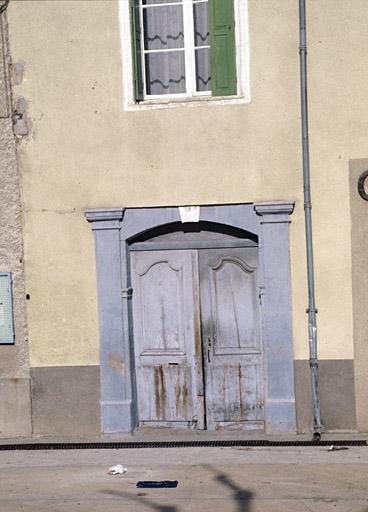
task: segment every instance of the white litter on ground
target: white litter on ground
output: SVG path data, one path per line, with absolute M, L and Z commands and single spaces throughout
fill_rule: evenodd
M 339 446 L 331 445 L 328 450 L 329 451 L 335 451 L 344 450 L 348 450 L 348 447 L 344 446 Z
M 121 475 L 127 472 L 127 468 L 121 465 L 120 463 L 109 468 L 108 473 L 110 475 Z

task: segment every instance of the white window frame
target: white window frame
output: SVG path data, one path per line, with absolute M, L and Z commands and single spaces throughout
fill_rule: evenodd
M 185 42 L 186 54 L 186 84 L 191 84 L 188 91 L 182 94 L 154 95 L 149 96 L 137 104 L 134 99 L 132 50 L 131 35 L 130 4 L 129 0 L 119 0 L 119 20 L 121 44 L 123 103 L 125 110 L 139 110 L 185 106 L 197 106 L 205 104 L 209 105 L 250 103 L 249 70 L 249 44 L 248 21 L 248 0 L 234 0 L 236 61 L 237 83 L 237 96 L 212 96 L 209 91 L 199 92 L 195 90 L 195 62 L 191 55 L 194 45 L 193 37 L 189 37 L 189 43 Z M 192 26 L 192 34 L 194 33 L 193 24 L 193 18 L 191 14 L 192 0 L 183 0 L 183 11 L 184 21 L 190 31 L 190 22 Z M 143 74 L 145 72 L 142 65 Z

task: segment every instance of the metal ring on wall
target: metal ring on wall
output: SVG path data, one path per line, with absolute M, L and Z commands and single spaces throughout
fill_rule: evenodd
M 367 177 L 368 179 L 368 170 L 367 170 L 360 175 L 358 182 L 358 190 L 359 194 L 364 200 L 368 201 L 368 182 Z

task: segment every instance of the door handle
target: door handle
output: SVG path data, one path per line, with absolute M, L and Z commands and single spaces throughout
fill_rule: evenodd
M 209 336 L 207 339 L 207 347 L 208 345 L 207 354 L 207 359 L 208 363 L 212 362 L 210 360 L 210 351 L 212 344 L 211 342 L 211 338 Z

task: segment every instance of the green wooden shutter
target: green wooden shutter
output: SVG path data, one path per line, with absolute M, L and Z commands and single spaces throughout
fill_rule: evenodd
M 233 0 L 209 0 L 209 22 L 211 42 L 211 73 L 212 95 L 218 96 L 237 95 L 235 37 L 234 6 Z
M 141 40 L 141 32 L 139 6 L 139 0 L 130 0 L 131 10 L 131 28 L 133 60 L 133 81 L 134 97 L 135 101 L 139 101 L 143 100 L 144 90 L 142 72 L 142 63 Z
M 11 290 L 12 282 L 11 273 L 6 272 L 0 272 L 0 344 L 13 344 L 14 342 L 13 314 L 12 296 L 12 288 Z

